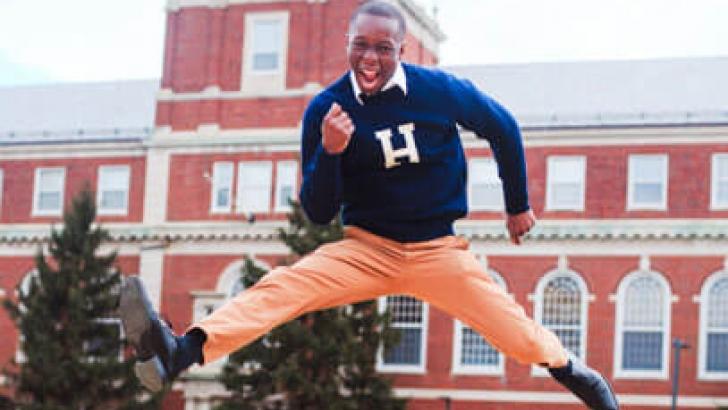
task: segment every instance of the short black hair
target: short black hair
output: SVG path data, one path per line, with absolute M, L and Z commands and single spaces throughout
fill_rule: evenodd
M 353 13 L 350 19 L 350 30 L 359 15 L 364 14 L 390 18 L 396 20 L 398 24 L 397 36 L 400 41 L 404 39 L 406 32 L 406 24 L 404 16 L 398 8 L 389 3 L 378 0 L 370 0 L 372 1 L 367 1 L 360 5 Z

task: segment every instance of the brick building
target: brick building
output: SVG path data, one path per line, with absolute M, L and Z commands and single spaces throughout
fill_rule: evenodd
M 555 331 L 569 348 L 611 379 L 626 409 L 669 408 L 673 360 L 670 341 L 677 337 L 692 346 L 681 353 L 681 409 L 728 407 L 728 163 L 728 58 L 704 59 L 450 67 L 450 71 L 469 78 L 512 110 L 523 126 L 532 205 L 541 221 L 521 248 L 509 244 L 503 224 L 501 190 L 487 143 L 466 132 L 462 136 L 469 160 L 469 217 L 457 225 L 485 266 L 536 319 Z M 236 281 L 243 255 L 251 255 L 263 266 L 275 266 L 287 249 L 276 240 L 276 229 L 286 224 L 287 198 L 297 191 L 300 182 L 298 155 L 300 117 L 309 99 L 346 69 L 344 33 L 356 0 L 169 0 L 162 80 L 0 89 L 0 297 L 12 297 L 13 289 L 33 270 L 33 252 L 47 239 L 49 223 L 57 222 L 68 201 L 87 181 L 97 190 L 100 219 L 111 232 L 123 272 L 141 275 L 162 313 L 180 330 L 241 289 Z M 434 308 L 407 297 L 389 297 L 381 302 L 394 310 L 395 325 L 405 336 L 401 345 L 379 357 L 379 371 L 394 375 L 398 394 L 411 398 L 411 410 L 444 409 L 449 397 L 453 409 L 580 409 L 576 401 L 541 371 L 505 359 L 466 327 Z M 169 409 L 208 409 L 211 402 L 226 394 L 213 378 L 220 363 L 190 371 L 176 385 L 165 406 Z M 407 15 L 410 30 L 405 60 L 421 64 L 436 65 L 441 31 L 412 0 L 395 0 Z M 0 316 L 0 364 L 17 355 L 17 334 L 4 312 Z

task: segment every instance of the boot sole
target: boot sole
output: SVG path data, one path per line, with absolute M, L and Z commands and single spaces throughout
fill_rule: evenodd
M 150 301 L 138 276 L 132 276 L 124 279 L 120 295 L 119 312 L 125 334 L 127 339 L 135 349 L 138 355 L 151 357 L 154 353 L 140 351 L 142 338 L 144 334 L 148 332 L 152 325 L 152 321 L 155 314 Z
M 164 376 L 165 372 L 162 365 L 156 356 L 146 361 L 139 361 L 135 364 L 134 369 L 135 374 L 142 385 L 151 392 L 156 393 L 163 389 L 165 377 Z

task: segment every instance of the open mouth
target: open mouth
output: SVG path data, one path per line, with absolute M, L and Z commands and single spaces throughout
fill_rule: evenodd
M 379 84 L 380 74 L 379 70 L 371 68 L 362 68 L 357 71 L 360 82 L 360 85 L 364 93 L 369 94 L 376 91 L 376 86 Z

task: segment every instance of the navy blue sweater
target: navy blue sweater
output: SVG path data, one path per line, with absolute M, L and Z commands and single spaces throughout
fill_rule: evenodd
M 525 161 L 520 131 L 513 117 L 499 104 L 475 88 L 473 84 L 438 70 L 403 64 L 407 82 L 407 95 L 398 86 L 368 97 L 362 105 L 355 98 L 348 73 L 321 92 L 310 103 L 304 115 L 302 130 L 302 166 L 303 180 L 300 197 L 305 212 L 314 223 L 327 224 L 341 210 L 344 224 L 357 226 L 376 234 L 401 242 L 424 241 L 453 233 L 453 222 L 467 214 L 467 165 L 458 130 L 457 124 L 488 140 L 497 162 L 504 193 L 507 213 L 514 214 L 529 210 Z M 356 129 L 345 152 L 331 156 L 322 148 L 321 122 L 333 102 L 337 102 L 353 121 Z

